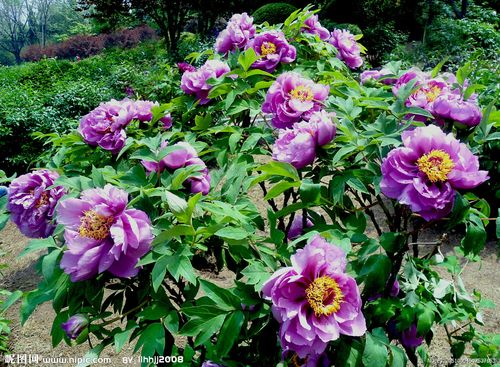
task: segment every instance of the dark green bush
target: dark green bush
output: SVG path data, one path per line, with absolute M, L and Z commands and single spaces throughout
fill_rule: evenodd
M 126 90 L 132 91 L 132 97 L 167 102 L 180 91 L 170 86 L 180 78 L 177 69 L 169 66 L 170 57 L 166 53 L 162 44 L 158 42 L 150 42 L 133 49 L 124 50 L 114 49 L 78 62 L 71 62 L 64 60 L 45 59 L 39 62 L 10 67 L 0 67 L 0 167 L 8 173 L 22 173 L 35 164 L 44 149 L 41 142 L 32 136 L 33 132 L 52 133 L 63 133 L 77 126 L 79 118 L 102 102 L 113 98 L 120 99 L 126 97 Z
M 266 21 L 272 24 L 276 24 L 281 23 L 292 13 L 298 8 L 290 4 L 286 3 L 269 3 L 257 9 L 252 15 L 254 19 L 254 23 L 258 24 Z

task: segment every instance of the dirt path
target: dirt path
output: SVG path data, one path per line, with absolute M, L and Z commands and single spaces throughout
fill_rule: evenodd
M 9 311 L 7 316 L 12 320 L 11 348 L 13 353 L 22 355 L 26 354 L 37 355 L 41 358 L 59 358 L 60 363 L 51 359 L 50 366 L 66 366 L 77 365 L 70 358 L 76 358 L 84 356 L 88 348 L 87 344 L 72 347 L 62 344 L 52 349 L 50 331 L 55 314 L 50 304 L 44 304 L 37 309 L 22 328 L 19 322 L 19 303 Z M 9 268 L 4 272 L 4 276 L 0 281 L 0 288 L 28 291 L 35 288 L 39 279 L 35 267 L 35 262 L 39 254 L 35 253 L 19 258 L 18 256 L 29 241 L 20 234 L 15 226 L 10 223 L 0 234 L 0 249 L 7 253 L 0 262 L 8 264 Z M 480 290 L 484 298 L 491 299 L 496 305 L 500 304 L 500 277 L 495 243 L 489 243 L 482 254 L 482 263 L 469 263 L 463 275 L 464 285 L 470 292 L 474 289 Z M 104 350 L 101 357 L 110 359 L 96 364 L 100 366 L 105 365 L 112 367 L 125 365 L 122 358 L 131 358 L 135 362 L 127 364 L 133 366 L 138 365 L 137 356 L 133 356 L 133 346 L 126 345 L 122 352 L 118 354 L 111 348 Z M 434 341 L 430 351 L 432 362 L 449 358 L 448 347 L 445 334 L 442 328 L 436 328 Z M 500 325 L 500 316 L 497 309 L 485 309 L 483 317 L 485 325 L 482 329 L 487 333 L 498 333 L 498 325 Z M 451 244 L 443 249 L 443 255 L 451 255 L 458 239 L 451 236 Z M 450 278 L 444 269 L 439 270 L 443 277 Z M 224 279 L 213 279 L 214 281 L 224 283 Z M 25 365 L 38 365 L 35 363 L 29 363 Z

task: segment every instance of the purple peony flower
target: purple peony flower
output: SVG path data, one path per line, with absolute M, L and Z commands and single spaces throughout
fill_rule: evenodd
M 392 88 L 392 91 L 395 96 L 397 96 L 401 87 L 405 85 L 411 81 L 415 79 L 416 81 L 415 87 L 421 84 L 426 80 L 429 79 L 430 75 L 421 71 L 417 68 L 412 68 L 405 73 L 400 77 L 397 80 Z
M 430 125 L 425 127 L 418 127 L 411 131 L 402 132 L 403 147 L 393 149 L 384 160 L 382 166 L 382 180 L 380 184 L 381 190 L 385 195 L 411 207 L 412 211 L 420 214 L 426 221 L 442 218 L 452 210 L 456 189 L 471 189 L 489 179 L 487 171 L 480 171 L 478 159 L 466 146 L 455 138 L 451 133 L 447 135 L 437 126 Z
M 300 214 L 295 214 L 289 230 L 287 234 L 287 238 L 288 240 L 292 240 L 302 235 L 304 231 L 303 224 L 303 216 Z M 311 227 L 313 226 L 313 222 L 308 218 L 307 217 L 306 223 L 306 227 Z
M 354 69 L 359 67 L 363 64 L 363 60 L 361 57 L 361 47 L 357 42 L 354 36 L 348 30 L 343 30 L 335 29 L 331 34 L 329 41 L 336 48 L 338 52 L 337 57 L 345 63 L 349 68 Z
M 268 72 L 273 72 L 280 62 L 283 63 L 290 63 L 296 60 L 296 48 L 288 43 L 283 32 L 272 30 L 259 34 L 253 39 L 249 43 L 247 47 L 249 48 L 253 48 L 260 59 L 256 61 L 252 64 L 252 67 L 264 70 Z
M 7 208 L 11 213 L 11 219 L 25 236 L 32 238 L 46 238 L 53 234 L 55 226 L 52 222 L 55 207 L 60 198 L 66 193 L 64 187 L 58 186 L 49 189 L 60 175 L 56 172 L 45 169 L 22 175 L 13 180 L 9 187 Z
M 180 62 L 176 64 L 180 72 L 183 73 L 187 72 L 187 71 L 191 72 L 196 70 L 196 68 L 192 65 L 186 62 Z
M 209 360 L 205 360 L 201 366 L 202 367 L 224 367 L 221 365 L 216 363 Z
M 407 107 L 419 107 L 426 110 L 431 113 L 433 112 L 434 101 L 442 94 L 448 92 L 448 87 L 447 83 L 442 80 L 436 79 L 430 79 L 424 81 L 419 85 L 418 89 L 411 94 L 405 103 Z M 423 122 L 427 120 L 425 116 L 415 116 L 415 119 Z
M 437 97 L 433 105 L 433 114 L 438 117 L 453 120 L 461 124 L 472 127 L 478 125 L 480 122 L 482 117 L 482 113 L 476 101 L 471 99 L 465 100 L 459 95 L 454 93 L 448 93 Z
M 417 332 L 417 328 L 416 324 L 412 324 L 409 328 L 403 331 L 402 331 L 400 339 L 402 345 L 406 348 L 415 348 L 421 345 L 424 339 L 422 336 L 418 336 Z
M 61 201 L 58 207 L 57 222 L 66 226 L 64 235 L 68 248 L 64 253 L 61 262 L 61 267 L 71 278 L 73 282 L 90 279 L 100 273 L 107 271 L 116 276 L 126 278 L 135 276 L 139 271 L 135 266 L 140 258 L 149 251 L 153 237 L 150 219 L 144 211 L 133 209 L 127 209 L 128 195 L 125 191 L 108 184 L 103 188 L 90 189 L 82 191 L 80 199 L 71 198 Z
M 243 49 L 254 35 L 256 30 L 253 24 L 253 18 L 246 13 L 234 14 L 228 23 L 226 29 L 219 33 L 215 43 L 215 50 L 220 53 L 225 54 L 232 51 Z
M 281 162 L 288 162 L 298 169 L 302 168 L 310 164 L 314 161 L 316 154 L 315 152 L 316 148 L 316 144 L 313 136 L 309 132 L 293 129 L 285 129 L 280 131 L 279 136 L 273 147 L 272 156 L 274 160 Z
M 171 115 L 169 113 L 160 119 L 160 122 L 162 122 L 162 128 L 165 130 L 169 129 L 172 127 L 173 123 Z
M 332 141 L 336 134 L 336 126 L 333 122 L 336 115 L 335 112 L 329 113 L 324 110 L 320 110 L 322 111 L 317 111 L 311 114 L 309 121 L 304 121 L 297 123 L 293 124 L 293 129 L 298 130 L 305 132 L 309 132 L 314 138 L 317 145 L 320 146 L 326 145 Z
M 272 123 L 275 128 L 289 128 L 296 122 L 303 120 L 309 120 L 313 112 L 318 111 L 322 108 L 322 103 L 327 99 L 329 92 L 329 86 L 315 83 L 311 80 L 303 77 L 299 74 L 294 72 L 287 72 L 280 75 L 268 90 L 265 101 L 261 108 L 264 113 L 273 113 Z
M 153 117 L 152 108 L 155 106 L 159 106 L 158 102 L 154 102 L 145 100 L 138 100 L 133 102 L 133 103 L 135 110 L 135 114 L 134 118 L 142 122 L 151 121 Z
M 83 117 L 80 121 L 79 131 L 86 143 L 94 146 L 98 145 L 104 149 L 110 151 L 114 154 L 118 153 L 124 146 L 126 138 L 126 134 L 124 128 L 136 117 L 136 110 L 134 102 L 128 98 L 118 101 L 113 99 L 107 103 L 102 103 L 88 114 Z
M 321 236 L 316 235 L 303 249 L 299 250 L 291 258 L 292 266 L 277 270 L 264 285 L 262 290 L 264 298 L 273 301 L 272 309 L 275 319 L 281 323 L 280 330 L 280 339 L 283 350 L 290 350 L 296 352 L 299 358 L 304 358 L 308 355 L 320 355 L 325 349 L 328 342 L 338 339 L 341 334 L 352 336 L 362 336 L 366 331 L 366 325 L 364 317 L 361 311 L 361 300 L 358 287 L 355 280 L 344 273 L 347 261 L 345 253 L 340 248 L 325 241 Z
M 212 78 L 218 78 L 230 71 L 230 69 L 227 63 L 217 60 L 207 60 L 200 68 L 195 71 L 187 71 L 182 75 L 181 82 L 181 89 L 188 94 L 194 94 L 198 99 L 200 105 L 207 104 L 211 100 L 207 97 L 212 86 L 207 83 L 208 80 Z
M 66 322 L 61 324 L 61 326 L 68 338 L 73 339 L 77 339 L 80 334 L 89 323 L 89 320 L 83 314 L 77 314 L 70 317 Z
M 172 146 L 178 148 L 168 154 L 158 162 L 142 160 L 141 162 L 148 172 L 161 172 L 167 168 L 173 170 L 184 167 L 195 165 L 200 167 L 199 174 L 201 175 L 188 178 L 185 183 L 190 183 L 191 193 L 196 193 L 200 192 L 204 195 L 208 194 L 210 187 L 210 174 L 204 162 L 200 159 L 199 159 L 196 151 L 188 142 L 180 142 Z M 163 141 L 160 146 L 160 150 L 164 148 L 168 145 L 168 141 Z
M 314 14 L 307 18 L 304 23 L 304 27 L 301 28 L 301 31 L 304 32 L 318 35 L 321 40 L 326 41 L 330 38 L 330 32 L 326 28 L 321 25 L 318 19 L 318 16 Z
M 362 72 L 360 76 L 360 80 L 361 84 L 365 84 L 369 81 L 371 80 L 376 81 L 382 78 L 386 79 L 382 79 L 381 81 L 383 84 L 390 85 L 396 83 L 397 79 L 390 78 L 385 78 L 385 77 L 392 74 L 392 72 L 385 68 L 380 69 L 382 70 L 369 70 Z

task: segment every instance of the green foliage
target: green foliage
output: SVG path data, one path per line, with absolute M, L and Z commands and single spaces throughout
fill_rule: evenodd
M 100 55 L 77 62 L 49 59 L 34 63 L 27 63 L 16 67 L 0 67 L 0 87 L 5 92 L 0 94 L 0 166 L 9 173 L 17 172 L 23 173 L 31 166 L 36 165 L 44 148 L 43 142 L 34 138 L 32 134 L 36 132 L 62 134 L 77 126 L 79 118 L 94 108 L 101 102 L 112 98 L 119 99 L 125 97 L 127 88 L 131 88 L 134 92 L 133 98 L 139 98 L 166 101 L 174 96 L 172 87 L 179 77 L 177 71 L 166 63 L 170 59 L 160 43 L 151 42 L 130 50 L 113 49 Z
M 275 24 L 284 22 L 287 17 L 297 9 L 296 7 L 288 3 L 269 3 L 262 6 L 256 10 L 252 15 L 255 23 L 260 23 L 267 22 L 271 24 Z

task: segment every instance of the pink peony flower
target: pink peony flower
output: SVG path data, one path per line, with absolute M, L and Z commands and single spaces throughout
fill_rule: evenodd
M 234 14 L 228 23 L 226 29 L 219 33 L 215 43 L 215 50 L 220 53 L 225 54 L 232 51 L 243 49 L 254 35 L 256 30 L 253 24 L 253 18 L 246 13 Z
M 272 123 L 275 128 L 289 128 L 296 122 L 303 120 L 309 120 L 313 112 L 318 111 L 322 108 L 322 104 L 327 98 L 329 94 L 329 86 L 315 83 L 311 80 L 303 77 L 299 74 L 294 72 L 287 72 L 280 75 L 268 90 L 265 101 L 261 108 L 264 113 L 273 113 Z
M 335 29 L 331 34 L 329 41 L 333 46 L 335 46 L 338 52 L 337 57 L 345 63 L 349 68 L 354 69 L 360 67 L 363 63 L 361 56 L 361 48 L 357 42 L 352 34 L 348 30 L 343 30 Z
M 326 28 L 321 25 L 318 19 L 318 16 L 314 14 L 307 18 L 304 23 L 304 27 L 301 28 L 301 31 L 304 32 L 318 35 L 321 40 L 326 41 L 330 38 L 330 32 Z
M 194 94 L 198 99 L 200 105 L 206 104 L 210 102 L 208 94 L 212 86 L 207 83 L 208 80 L 212 78 L 218 78 L 230 71 L 230 69 L 227 63 L 217 60 L 207 60 L 200 68 L 195 71 L 187 71 L 182 75 L 181 82 L 181 89 L 188 94 Z
M 272 30 L 259 34 L 253 39 L 249 43 L 247 47 L 249 48 L 253 48 L 260 59 L 253 63 L 252 67 L 264 70 L 268 72 L 272 72 L 275 70 L 279 63 L 290 63 L 296 60 L 296 51 L 295 47 L 289 44 L 286 39 L 284 34 L 280 31 L 276 31 Z
M 61 201 L 57 210 L 57 222 L 65 226 L 64 238 L 68 247 L 61 260 L 61 267 L 71 278 L 73 282 L 90 279 L 103 272 L 107 271 L 116 276 L 127 278 L 135 276 L 138 272 L 136 265 L 139 259 L 149 251 L 153 237 L 150 219 L 144 211 L 133 209 L 127 209 L 128 193 L 109 184 L 102 188 L 84 190 L 79 199 L 72 198 Z
M 264 285 L 262 290 L 264 298 L 272 301 L 272 311 L 276 320 L 281 323 L 279 335 L 282 347 L 285 351 L 290 350 L 295 352 L 299 358 L 304 358 L 309 355 L 319 355 L 324 352 L 328 343 L 339 338 L 341 334 L 351 336 L 362 336 L 366 331 L 366 324 L 361 309 L 362 305 L 358 287 L 355 280 L 344 273 L 347 261 L 345 253 L 340 248 L 325 241 L 321 236 L 317 235 L 302 249 L 297 251 L 291 258 L 292 266 L 280 269 L 274 273 Z

